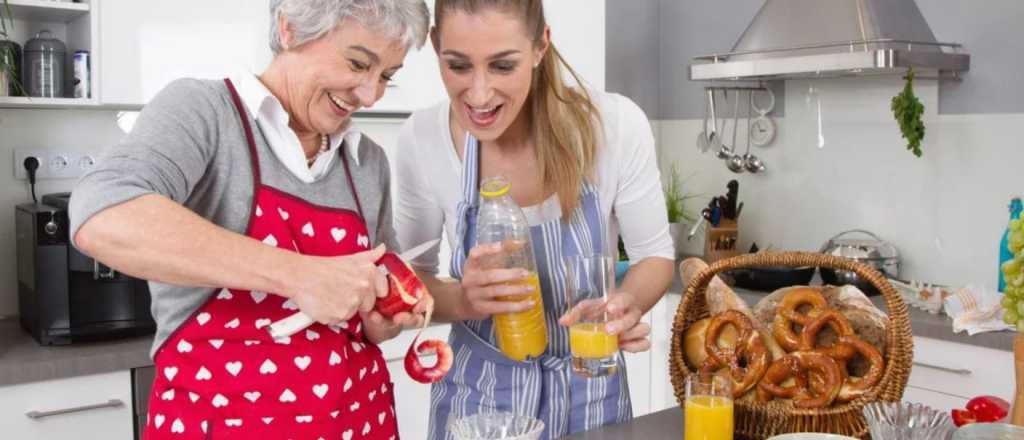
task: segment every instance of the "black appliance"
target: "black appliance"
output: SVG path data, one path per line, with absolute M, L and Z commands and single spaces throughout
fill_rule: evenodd
M 42 345 L 63 345 L 80 342 L 150 334 L 156 330 L 150 311 L 150 297 L 147 282 L 117 272 L 80 252 L 71 245 L 69 239 L 68 204 L 71 193 L 56 193 L 43 196 L 42 203 L 23 204 L 16 207 L 16 220 L 19 308 L 21 325 Z

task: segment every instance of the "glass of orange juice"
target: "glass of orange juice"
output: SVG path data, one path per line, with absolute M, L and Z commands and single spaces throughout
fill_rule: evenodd
M 573 317 L 569 330 L 569 339 L 573 370 L 579 375 L 592 378 L 610 375 L 616 373 L 619 348 L 617 335 L 609 334 L 605 329 L 609 316 L 606 310 L 606 305 L 614 293 L 614 258 L 601 254 L 585 254 L 565 257 L 566 281 L 565 293 L 569 312 Z
M 728 375 L 708 373 L 694 373 L 687 378 L 685 386 L 685 435 L 684 440 L 732 440 L 734 427 L 733 411 L 732 382 Z

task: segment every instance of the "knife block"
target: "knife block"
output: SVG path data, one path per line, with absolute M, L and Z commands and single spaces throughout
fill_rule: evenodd
M 1016 390 L 1013 408 L 1011 418 L 1011 423 L 1018 426 L 1024 426 L 1024 333 L 1018 333 L 1014 340 L 1015 365 L 1016 381 Z
M 709 226 L 705 229 L 705 238 L 703 259 L 709 264 L 722 259 L 733 257 L 739 255 L 737 248 L 738 244 L 738 230 L 737 223 L 733 220 L 723 218 L 717 227 Z

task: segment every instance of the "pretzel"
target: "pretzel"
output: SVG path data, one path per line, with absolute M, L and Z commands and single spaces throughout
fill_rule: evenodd
M 797 395 L 793 400 L 794 406 L 800 408 L 817 408 L 830 406 L 838 396 L 845 379 L 845 373 L 838 363 L 832 358 L 820 352 L 809 352 L 803 351 L 789 354 L 798 360 L 801 368 L 806 371 L 808 376 L 812 378 L 804 392 Z
M 713 317 L 708 325 L 704 342 L 704 346 L 708 356 L 700 370 L 709 373 L 717 371 L 723 367 L 727 367 L 734 383 L 733 388 L 733 397 L 738 398 L 754 388 L 763 376 L 769 365 L 769 354 L 759 332 L 754 329 L 752 321 L 744 314 L 735 310 L 728 310 Z M 733 325 L 739 333 L 735 347 L 731 348 L 721 347 L 718 343 L 720 334 L 727 324 Z M 745 360 L 745 367 L 741 366 L 741 360 Z
M 854 330 L 845 316 L 835 309 L 828 309 L 823 311 L 813 320 L 806 324 L 801 333 L 799 351 L 814 351 L 822 353 L 838 360 L 846 361 L 856 355 L 856 350 L 848 344 L 841 344 L 837 342 L 831 346 L 816 348 L 818 332 L 827 324 L 833 329 L 840 338 L 855 336 Z
M 780 303 L 772 324 L 774 338 L 787 352 L 798 351 L 800 343 L 800 339 L 793 329 L 793 324 L 795 323 L 805 327 L 819 314 L 827 309 L 827 300 L 818 291 L 808 288 L 793 291 L 785 295 Z M 806 314 L 801 314 L 798 309 L 805 305 L 811 305 L 811 310 Z
M 787 355 L 774 361 L 766 371 L 757 388 L 757 396 L 760 401 L 767 402 L 775 398 L 791 399 L 802 393 L 806 393 L 807 384 L 807 375 L 803 372 L 799 361 L 796 357 Z M 795 383 L 789 387 L 780 385 L 790 379 Z
M 837 400 L 841 402 L 849 402 L 865 394 L 880 381 L 884 372 L 884 359 L 881 353 L 877 348 L 863 340 L 855 336 L 841 336 L 835 345 L 843 345 L 849 347 L 866 358 L 870 365 L 868 371 L 861 377 L 856 377 L 850 376 L 844 382 L 840 390 Z

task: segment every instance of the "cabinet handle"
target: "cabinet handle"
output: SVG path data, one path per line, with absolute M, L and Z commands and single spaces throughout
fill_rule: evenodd
M 916 362 L 911 363 L 914 365 L 946 372 L 963 376 L 969 376 L 973 374 L 972 370 L 966 369 L 961 369 L 944 367 L 915 361 Z
M 119 399 L 111 399 L 104 403 L 95 404 L 63 409 L 48 411 L 31 411 L 25 414 L 29 419 L 37 420 L 52 416 L 93 410 L 105 408 L 116 408 L 124 406 L 124 402 Z

